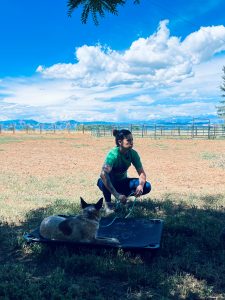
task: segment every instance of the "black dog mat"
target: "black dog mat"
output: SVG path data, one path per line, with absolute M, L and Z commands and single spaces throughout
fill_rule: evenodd
M 92 246 L 109 247 L 129 249 L 140 249 L 144 248 L 151 249 L 158 249 L 160 246 L 163 225 L 163 221 L 159 219 L 145 219 L 141 218 L 137 219 L 131 218 L 124 219 L 126 218 L 102 218 L 100 222 L 100 226 L 96 237 L 103 239 L 107 237 L 117 238 L 121 244 L 117 245 L 111 245 L 111 246 L 102 244 L 100 245 L 93 244 L 88 243 L 88 245 Z M 43 243 L 71 244 L 75 246 L 78 245 L 87 245 L 87 243 L 79 243 L 75 242 L 67 241 L 58 241 L 46 239 L 40 236 L 39 228 L 37 228 L 30 233 L 23 234 L 25 239 L 28 243 L 36 242 Z

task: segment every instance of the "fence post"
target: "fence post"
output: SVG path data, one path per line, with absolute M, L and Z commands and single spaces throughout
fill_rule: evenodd
M 144 125 L 142 125 L 142 137 L 143 139 L 144 131 Z
M 15 134 L 15 124 L 13 124 L 13 134 Z
M 82 126 L 82 131 L 84 135 L 84 123 Z
M 0 123 L 0 135 L 2 132 L 2 125 Z
M 154 130 L 154 137 L 156 140 L 156 125 L 155 123 Z
M 70 133 L 70 123 L 68 123 L 67 126 L 68 133 Z
M 210 139 L 210 124 L 208 124 L 208 139 Z
M 42 134 L 42 124 L 40 124 L 40 134 Z
M 28 125 L 26 125 L 26 132 L 28 135 Z

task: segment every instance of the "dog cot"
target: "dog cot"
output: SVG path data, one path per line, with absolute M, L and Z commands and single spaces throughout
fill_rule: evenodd
M 156 249 L 160 248 L 160 244 L 163 226 L 163 220 L 159 219 L 129 218 L 116 218 L 112 219 L 107 217 L 101 219 L 99 228 L 97 233 L 97 237 L 103 240 L 107 237 L 113 238 L 117 238 L 119 240 L 119 244 L 115 245 L 109 245 L 102 243 L 99 245 L 95 243 L 81 243 L 69 241 L 59 241 L 46 239 L 41 236 L 38 228 L 29 233 L 24 233 L 24 238 L 27 243 L 31 243 L 38 242 L 36 243 L 57 244 L 63 244 L 74 245 L 74 247 L 78 246 L 86 245 L 96 247 L 116 248 L 129 249 Z

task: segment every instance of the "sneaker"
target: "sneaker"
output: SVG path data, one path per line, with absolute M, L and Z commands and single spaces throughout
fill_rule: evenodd
M 105 206 L 105 212 L 107 215 L 111 214 L 115 212 L 115 209 L 113 203 L 109 202 L 110 203 L 106 203 Z

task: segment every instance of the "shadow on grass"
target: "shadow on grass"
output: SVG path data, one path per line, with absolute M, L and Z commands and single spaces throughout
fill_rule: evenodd
M 205 299 L 211 297 L 225 297 L 225 248 L 220 238 L 220 233 L 225 224 L 225 214 L 224 207 L 215 208 L 211 206 L 218 201 L 218 195 L 200 198 L 205 204 L 204 208 L 200 208 L 183 203 L 174 200 L 173 195 L 168 195 L 163 199 L 148 199 L 137 203 L 131 217 L 159 218 L 164 220 L 164 226 L 161 247 L 157 256 L 147 262 L 143 260 L 141 256 L 126 253 L 121 250 L 114 251 L 108 250 L 80 249 L 72 251 L 66 247 L 56 247 L 53 251 L 50 247 L 37 244 L 27 246 L 21 237 L 23 233 L 32 230 L 38 226 L 44 217 L 53 214 L 75 214 L 80 210 L 78 205 L 67 204 L 65 200 L 57 200 L 52 207 L 42 208 L 28 212 L 25 223 L 20 226 L 1 224 L 1 242 L 0 250 L 3 258 L 0 262 L 3 267 L 0 273 L 0 297 L 23 299 L 37 299 L 49 297 L 60 299 L 90 299 L 141 299 Z M 20 290 L 26 290 L 26 298 Z M 37 295 L 32 294 L 35 288 Z M 221 201 L 223 195 L 219 195 Z M 200 200 L 196 198 L 196 203 Z
M 0 235 L 1 239 L 0 248 L 0 263 L 5 261 L 7 257 L 7 259 L 14 259 L 15 257 L 15 253 L 22 251 L 22 247 L 24 243 L 23 234 L 30 231 L 39 226 L 42 219 L 47 216 L 61 212 L 65 214 L 74 214 L 78 213 L 80 209 L 78 204 L 68 204 L 66 200 L 62 199 L 56 199 L 54 205 L 46 207 L 35 209 L 37 210 L 32 210 L 27 214 L 24 222 L 19 226 L 13 223 L 9 224 L 6 222 L 0 222 Z M 12 257 L 11 254 L 14 254 Z

